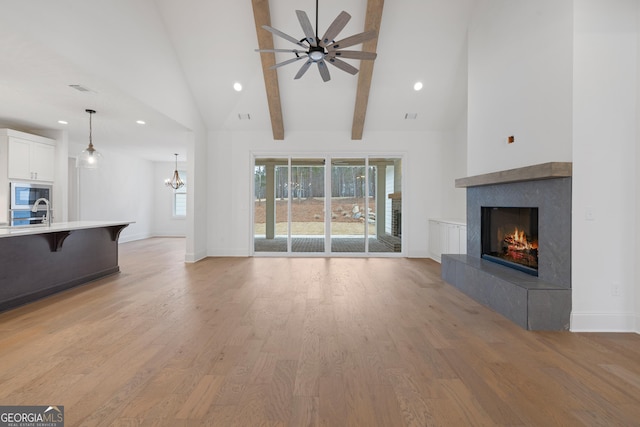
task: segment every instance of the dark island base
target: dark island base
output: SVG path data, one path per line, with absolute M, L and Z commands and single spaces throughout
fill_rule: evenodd
M 121 226 L 92 228 L 0 238 L 0 311 L 4 311 L 89 282 L 119 272 L 118 259 L 118 234 L 126 225 Z

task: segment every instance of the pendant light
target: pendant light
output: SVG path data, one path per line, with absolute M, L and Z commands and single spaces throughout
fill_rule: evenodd
M 174 189 L 178 189 L 185 185 L 184 184 L 184 183 L 179 176 L 179 174 L 177 168 L 177 161 L 178 155 L 179 154 L 175 153 L 175 169 L 173 175 L 170 179 L 165 179 L 165 185 Z
M 96 113 L 96 111 L 91 109 L 84 110 L 89 114 L 89 144 L 87 148 L 80 153 L 76 160 L 76 167 L 81 168 L 94 169 L 98 168 L 101 162 L 102 156 L 94 147 L 92 143 L 92 115 Z

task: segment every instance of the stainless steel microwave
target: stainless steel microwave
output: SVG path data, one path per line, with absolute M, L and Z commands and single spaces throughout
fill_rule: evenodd
M 52 192 L 52 185 L 31 183 L 15 182 L 10 182 L 10 210 L 30 210 L 35 202 L 40 198 L 46 198 L 51 204 Z

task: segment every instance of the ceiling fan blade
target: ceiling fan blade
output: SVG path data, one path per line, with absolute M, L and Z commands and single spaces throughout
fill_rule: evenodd
M 299 79 L 304 75 L 311 65 L 313 61 L 309 60 L 300 68 L 300 69 L 294 78 L 295 79 Z
M 326 56 L 335 57 L 351 59 L 370 60 L 375 60 L 378 55 L 374 52 L 353 51 L 337 50 L 338 51 L 333 51 Z
M 267 53 L 283 52 L 294 53 L 298 54 L 302 53 L 306 54 L 308 52 L 304 51 L 295 49 L 255 49 L 256 52 Z
M 302 47 L 306 49 L 308 47 L 301 42 L 292 37 L 287 34 L 286 34 L 281 31 L 269 26 L 263 24 L 262 28 L 274 34 Z
M 317 63 L 320 74 L 324 82 L 326 82 L 330 80 L 330 74 L 327 66 L 325 60 L 321 60 L 317 62 Z
M 351 19 L 351 15 L 344 11 L 342 11 L 335 19 L 331 24 L 326 31 L 319 44 L 321 47 L 325 47 L 329 44 L 333 42 L 335 37 L 339 34 L 349 21 Z
M 336 67 L 353 75 L 357 74 L 359 70 L 350 64 L 347 63 L 337 58 L 333 57 L 328 57 L 327 60 L 328 62 Z
M 306 40 L 310 46 L 315 47 L 317 46 L 316 36 L 312 25 L 306 13 L 306 12 L 300 10 L 296 10 L 296 14 L 305 35 Z
M 281 62 L 276 64 L 270 67 L 270 69 L 275 69 L 282 66 L 292 63 L 305 58 L 304 56 L 299 56 L 301 57 L 297 57 Z
M 336 42 L 326 47 L 330 50 L 336 50 L 341 49 L 359 44 L 377 37 L 377 30 L 371 30 L 351 36 Z

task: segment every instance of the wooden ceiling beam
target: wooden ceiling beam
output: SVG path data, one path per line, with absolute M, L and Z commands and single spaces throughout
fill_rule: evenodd
M 354 113 L 352 128 L 352 140 L 361 140 L 362 138 L 371 84 L 374 65 L 374 61 L 362 60 L 358 76 L 358 83 Z M 368 31 L 373 29 L 378 32 L 378 37 L 363 43 L 362 51 L 376 52 L 378 39 L 380 34 L 380 29 L 384 0 L 368 0 L 365 21 L 365 26 L 364 31 Z
M 275 64 L 275 53 L 260 53 L 265 84 L 267 98 L 270 114 L 273 136 L 274 140 L 284 140 L 284 128 L 277 70 L 269 68 Z M 252 4 L 259 49 L 274 49 L 273 37 L 272 34 L 261 27 L 265 25 L 271 26 L 269 4 L 269 0 L 252 0 Z

